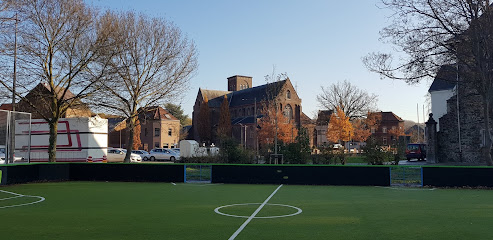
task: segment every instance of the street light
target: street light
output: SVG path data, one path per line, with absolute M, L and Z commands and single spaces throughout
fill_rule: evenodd
M 17 12 L 14 17 L 8 18 L 0 18 L 0 20 L 6 20 L 15 21 L 14 47 L 14 54 L 13 71 L 13 75 L 12 98 L 12 109 L 11 113 L 10 136 L 10 142 L 7 146 L 6 150 L 8 151 L 9 156 L 7 160 L 6 159 L 5 164 L 9 164 L 9 161 L 14 162 L 14 153 L 15 149 L 14 144 L 15 144 L 14 140 L 15 136 L 15 116 L 14 111 L 15 113 L 16 85 L 16 80 L 17 46 L 17 24 L 19 20 L 17 14 Z
M 243 143 L 244 149 L 246 149 L 246 129 L 247 131 L 246 127 L 248 126 L 241 124 L 243 123 L 239 123 L 240 125 L 240 139 Z M 245 130 L 244 131 L 243 138 L 241 137 L 242 133 L 242 130 L 243 126 Z

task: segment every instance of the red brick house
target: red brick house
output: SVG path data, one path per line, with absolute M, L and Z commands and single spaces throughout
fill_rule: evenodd
M 141 144 L 139 148 L 148 151 L 154 148 L 174 148 L 178 147 L 180 132 L 181 129 L 179 120 L 167 111 L 161 107 L 149 107 L 147 108 L 139 109 L 139 119 L 141 130 L 140 134 Z M 119 147 L 126 148 L 127 138 L 125 123 L 123 118 L 116 118 L 112 119 L 109 119 L 109 141 L 108 146 L 113 147 Z
M 404 125 L 404 120 L 391 112 L 374 112 L 370 113 L 369 117 L 373 117 L 377 119 L 377 123 L 375 127 L 371 127 L 370 132 L 371 130 L 371 137 L 375 139 L 379 144 L 384 145 L 391 145 L 395 144 L 399 137 L 394 135 L 396 134 L 391 134 L 392 132 L 396 132 L 397 129 L 400 129 L 403 133 Z

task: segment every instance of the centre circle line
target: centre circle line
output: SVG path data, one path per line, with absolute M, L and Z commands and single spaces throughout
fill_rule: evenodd
M 282 204 L 274 204 L 268 203 L 265 205 L 272 206 L 279 206 L 291 208 L 295 209 L 296 211 L 295 213 L 283 215 L 274 216 L 254 217 L 254 219 L 265 219 L 278 218 L 294 216 L 299 214 L 303 212 L 300 208 L 293 206 Z M 224 216 L 242 218 L 247 218 L 250 216 L 246 216 L 234 215 L 221 212 L 220 209 L 237 206 L 252 205 L 259 205 L 262 203 L 239 203 L 241 204 L 236 204 L 226 205 L 218 207 L 214 210 L 216 213 Z
M 248 224 L 260 211 L 275 194 L 283 185 L 284 184 L 282 184 L 277 187 L 277 188 L 256 210 L 240 227 L 229 239 L 230 240 L 234 240 Z

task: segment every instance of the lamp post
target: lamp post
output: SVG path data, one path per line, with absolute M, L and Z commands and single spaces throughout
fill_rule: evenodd
M 257 101 L 255 96 L 254 99 L 254 130 L 256 131 L 258 125 L 257 120 Z M 258 135 L 256 132 L 255 137 L 256 138 L 255 141 L 256 155 L 258 158 L 259 152 L 258 139 Z M 246 125 L 245 127 L 245 147 L 246 145 Z M 250 99 L 242 98 L 243 101 L 248 100 L 252 100 Z
M 8 158 L 6 158 L 5 164 L 9 164 L 9 161 L 14 162 L 15 140 L 15 116 L 14 111 L 15 113 L 16 85 L 16 76 L 17 54 L 17 29 L 18 17 L 17 12 L 14 17 L 6 18 L 0 18 L 0 20 L 6 20 L 15 21 L 14 45 L 14 52 L 13 71 L 13 75 L 12 98 L 12 110 L 10 115 L 11 119 L 10 128 L 10 142 L 7 147 L 6 149 L 8 152 Z

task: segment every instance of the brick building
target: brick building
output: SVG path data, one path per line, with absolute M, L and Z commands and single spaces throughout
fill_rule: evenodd
M 400 129 L 404 130 L 404 120 L 399 117 L 392 112 L 373 112 L 368 116 L 377 119 L 377 126 L 371 127 L 370 132 L 371 130 L 371 135 L 379 144 L 384 145 L 391 145 L 395 144 L 398 140 L 398 136 L 393 135 L 390 130 Z
M 16 111 L 24 112 L 28 112 L 32 114 L 31 117 L 33 119 L 38 119 L 43 118 L 40 113 L 46 116 L 52 116 L 52 109 L 50 108 L 51 104 L 46 100 L 52 96 L 51 90 L 49 85 L 40 83 L 35 87 L 24 97 L 29 100 L 29 102 L 23 99 L 20 100 L 16 107 Z M 68 90 L 63 94 L 66 89 L 58 87 L 53 91 L 58 95 L 59 101 L 73 101 L 71 105 L 61 117 L 63 118 L 84 117 L 90 117 L 94 115 L 90 109 L 86 104 L 82 102 L 78 99 L 74 99 L 75 95 L 69 90 Z M 35 109 L 30 104 L 30 103 L 35 104 Z
M 265 102 L 270 101 L 275 98 L 278 105 L 278 109 L 283 112 L 285 116 L 292 120 L 294 127 L 299 128 L 301 124 L 302 109 L 301 108 L 301 100 L 298 96 L 289 78 L 282 81 L 252 87 L 252 78 L 247 76 L 242 76 L 237 75 L 227 78 L 228 91 L 199 89 L 193 110 L 192 119 L 194 139 L 201 143 L 198 128 L 197 130 L 200 112 L 200 105 L 205 103 L 205 98 L 208 98 L 208 105 L 210 112 L 210 118 L 212 143 L 218 142 L 216 134 L 220 113 L 220 107 L 223 101 L 225 95 L 227 95 L 232 125 L 232 136 L 248 148 L 255 149 L 257 142 L 257 129 L 255 117 L 258 119 L 262 117 L 262 110 Z
M 148 151 L 154 148 L 174 148 L 178 147 L 180 132 L 181 128 L 179 120 L 161 107 L 147 107 L 149 108 L 139 109 L 139 119 L 141 130 L 140 134 L 141 146 L 139 149 L 143 149 Z M 109 119 L 109 140 L 108 147 L 119 147 L 126 148 L 127 136 L 124 118 L 116 118 L 114 119 Z

